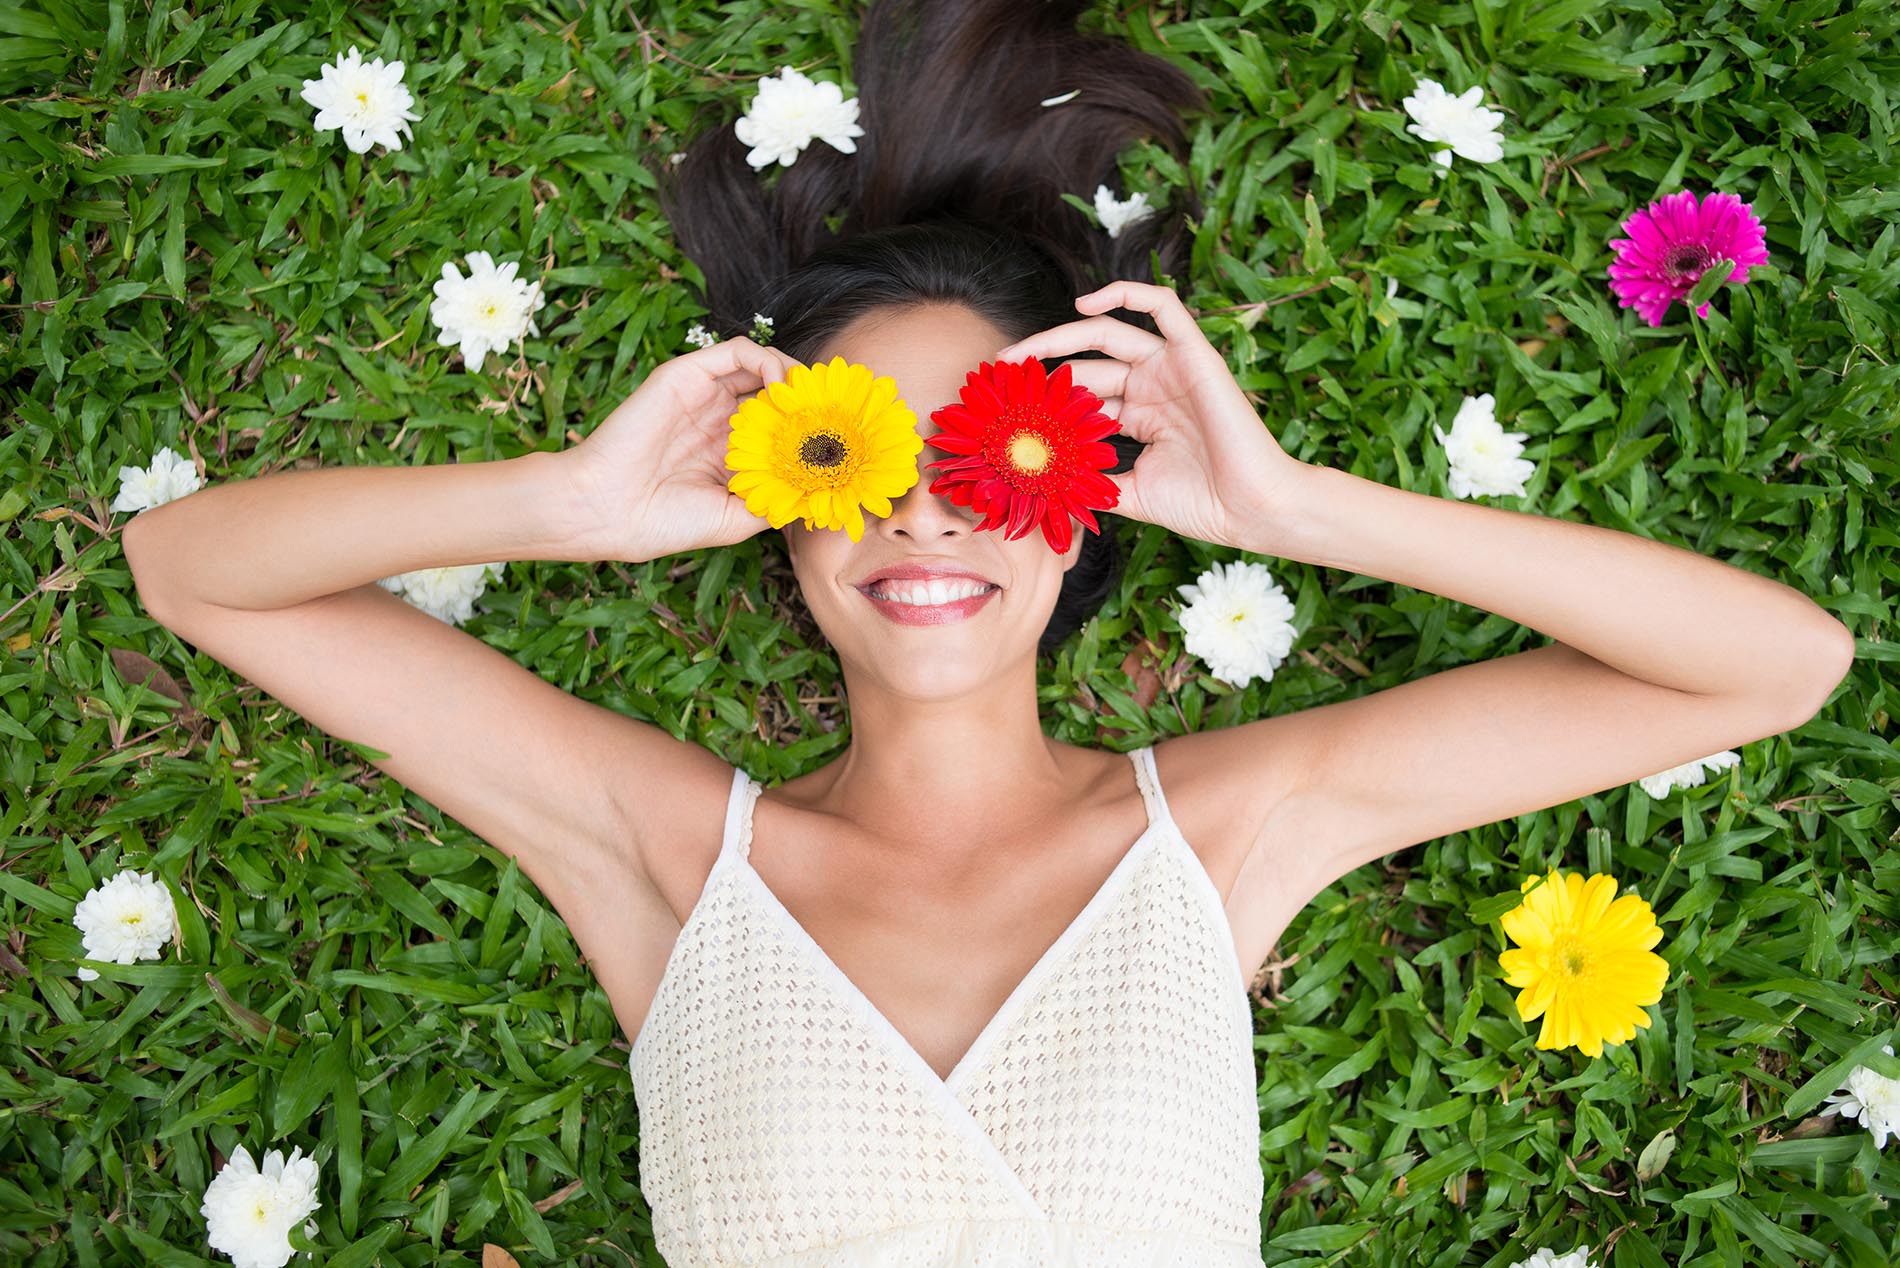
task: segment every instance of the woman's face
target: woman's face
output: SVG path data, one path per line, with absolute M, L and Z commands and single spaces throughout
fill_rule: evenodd
M 948 455 L 927 444 L 918 457 L 919 479 L 882 519 L 866 510 L 863 538 L 855 543 L 844 530 L 808 530 L 796 519 L 781 529 L 804 598 L 816 622 L 854 677 L 862 675 L 896 693 L 914 698 L 953 698 L 983 686 L 1035 654 L 1067 570 L 1079 559 L 1084 530 L 1078 529 L 1066 554 L 1053 551 L 1038 527 L 1012 542 L 998 529 L 976 531 L 981 516 L 927 490 L 935 475 L 925 465 Z M 940 430 L 928 415 L 957 400 L 967 375 L 1011 341 L 1007 335 L 959 304 L 932 304 L 866 314 L 812 358 L 813 365 L 838 356 L 895 380 L 899 399 L 917 416 L 918 433 L 927 439 Z M 867 576 L 889 565 L 909 563 L 969 571 L 1000 588 L 966 616 L 925 624 L 902 623 L 864 592 Z

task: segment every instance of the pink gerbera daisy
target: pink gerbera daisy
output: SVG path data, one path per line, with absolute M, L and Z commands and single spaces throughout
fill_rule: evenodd
M 1673 301 L 1685 301 L 1706 269 L 1720 258 L 1734 262 L 1727 281 L 1746 281 L 1750 267 L 1767 263 L 1764 228 L 1749 204 L 1729 193 L 1713 192 L 1699 203 L 1694 193 L 1686 190 L 1656 200 L 1624 221 L 1620 228 L 1628 237 L 1609 240 L 1618 257 L 1609 265 L 1609 276 L 1621 307 L 1632 307 L 1652 326 L 1661 326 L 1663 313 Z M 1697 316 L 1707 317 L 1709 305 L 1705 302 L 1696 309 Z

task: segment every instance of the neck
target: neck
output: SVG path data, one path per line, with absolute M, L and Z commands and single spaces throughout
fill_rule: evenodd
M 892 850 L 954 861 L 981 856 L 994 839 L 1030 832 L 1073 795 L 1073 775 L 1061 756 L 1063 747 L 1044 735 L 1037 706 L 1034 659 L 977 691 L 946 699 L 928 699 L 895 691 L 882 684 L 855 683 L 846 673 L 852 744 L 826 768 L 833 775 L 822 794 L 830 809 L 890 843 Z

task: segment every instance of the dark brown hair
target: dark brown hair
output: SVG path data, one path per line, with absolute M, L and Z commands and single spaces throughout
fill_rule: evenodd
M 876 309 L 946 301 L 963 305 L 1014 339 L 1079 318 L 1072 299 L 1117 278 L 1159 282 L 1184 272 L 1201 206 L 1191 190 L 1112 237 L 1060 195 L 1090 199 L 1099 184 L 1120 197 L 1117 155 L 1135 140 L 1153 139 L 1184 161 L 1188 142 L 1179 112 L 1205 110 L 1205 97 L 1184 70 L 1120 40 L 1077 30 L 1086 0 L 873 0 L 864 13 L 852 68 L 864 134 L 851 154 L 816 139 L 789 168 L 754 170 L 729 120 L 696 136 L 678 166 L 663 158 L 655 170 L 660 203 L 682 251 L 704 276 L 705 326 L 724 339 L 750 332 L 755 312 L 773 318 L 772 345 L 805 363 L 856 318 Z M 1101 534 L 1076 526 L 1084 541 L 1037 647 L 1047 655 L 1100 608 L 1120 578 L 1122 555 L 1114 514 L 1096 512 Z M 1131 467 L 1141 444 L 1117 434 L 1118 473 Z M 1112 315 L 1158 334 L 1147 314 L 1117 308 Z M 1046 108 L 1040 101 L 1072 91 L 1074 99 Z

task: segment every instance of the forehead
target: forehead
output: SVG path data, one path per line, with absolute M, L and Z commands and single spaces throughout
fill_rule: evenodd
M 1010 340 L 997 327 L 960 304 L 931 302 L 899 308 L 878 309 L 855 319 L 814 354 L 814 361 L 826 361 L 835 356 L 866 366 L 876 375 L 894 379 L 900 397 L 915 412 L 925 436 L 937 429 L 927 415 L 942 405 L 956 401 L 967 376 Z
M 930 302 L 900 308 L 892 307 L 875 310 L 857 317 L 820 349 L 819 356 L 825 360 L 834 355 L 866 364 L 881 372 L 894 373 L 897 368 L 933 369 L 946 362 L 957 363 L 973 358 L 984 359 L 1009 341 L 997 327 L 962 305 L 940 302 Z M 868 358 L 874 356 L 886 364 L 874 365 Z

